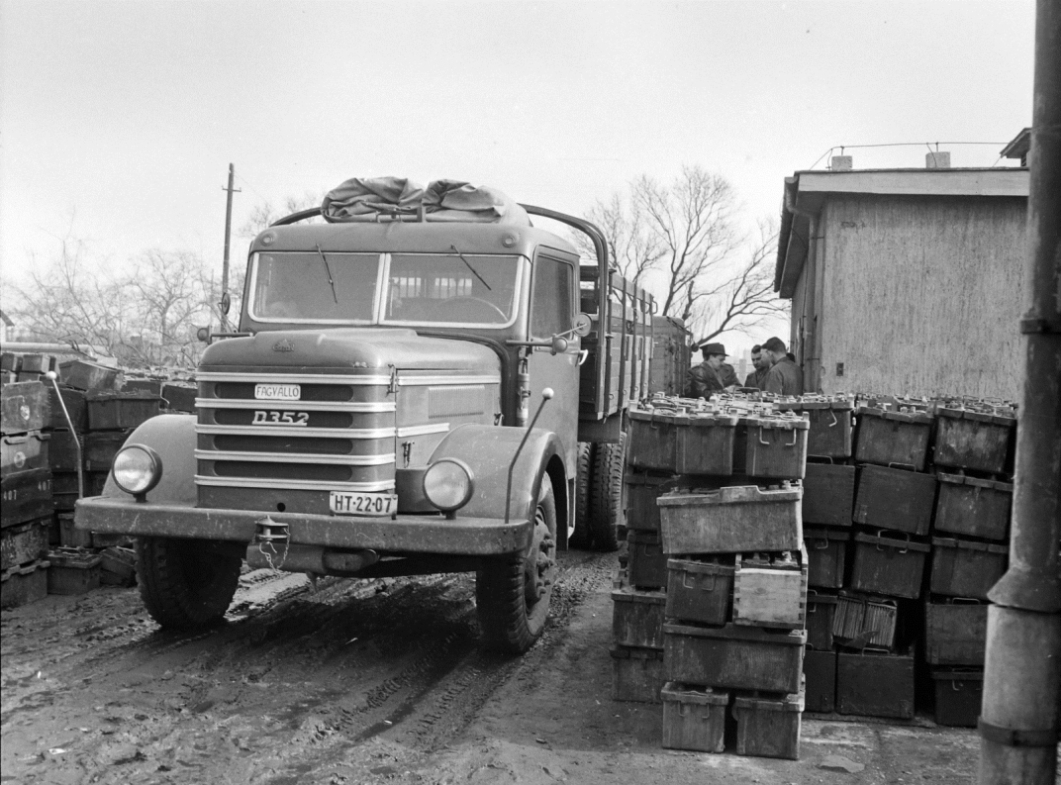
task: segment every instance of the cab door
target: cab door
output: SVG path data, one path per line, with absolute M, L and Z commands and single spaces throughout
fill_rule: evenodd
M 539 404 L 541 389 L 551 387 L 556 395 L 544 408 L 536 426 L 556 432 L 564 447 L 566 464 L 569 478 L 577 471 L 577 447 L 580 338 L 573 333 L 567 335 L 568 349 L 553 356 L 550 347 L 534 347 L 529 350 L 528 365 L 530 397 L 529 406 L 531 417 Z M 575 321 L 578 287 L 578 259 L 555 249 L 539 248 L 533 263 L 528 326 L 528 340 L 547 342 L 554 336 L 571 330 Z

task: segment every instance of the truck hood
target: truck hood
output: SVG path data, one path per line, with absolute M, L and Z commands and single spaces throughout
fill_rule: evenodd
M 224 371 L 248 366 L 288 369 L 294 374 L 304 369 L 335 373 L 389 373 L 391 369 L 437 371 L 458 370 L 497 374 L 500 360 L 491 349 L 471 342 L 420 336 L 412 329 L 372 328 L 336 328 L 313 330 L 267 331 L 248 337 L 226 339 L 208 346 L 199 365 L 201 371 Z

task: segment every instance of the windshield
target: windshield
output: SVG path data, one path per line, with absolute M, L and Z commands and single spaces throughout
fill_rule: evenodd
M 456 249 L 448 254 L 388 254 L 343 253 L 316 249 L 311 251 L 263 253 L 254 256 L 249 316 L 257 321 L 268 323 L 327 323 L 360 324 L 383 323 L 409 325 L 426 324 L 504 326 L 514 321 L 521 257 L 463 253 Z M 386 286 L 377 303 L 377 287 L 381 264 L 386 264 Z
M 253 292 L 249 314 L 256 320 L 266 322 L 311 322 L 372 323 L 380 255 L 314 251 L 308 252 L 263 253 L 258 255 L 253 271 Z
M 520 257 L 470 254 L 454 251 L 451 255 L 441 256 L 434 254 L 395 254 L 391 256 L 388 273 L 388 291 L 382 320 L 388 323 L 415 324 L 470 324 L 505 325 L 513 320 Z

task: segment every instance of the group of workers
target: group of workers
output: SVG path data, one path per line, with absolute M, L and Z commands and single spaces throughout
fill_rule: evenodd
M 704 361 L 690 369 L 687 380 L 686 395 L 693 398 L 708 398 L 712 393 L 742 390 L 759 390 L 775 394 L 790 396 L 803 394 L 803 375 L 792 354 L 787 352 L 786 344 L 778 337 L 771 337 L 765 343 L 751 347 L 751 356 L 754 368 L 741 385 L 732 366 L 725 362 L 727 355 L 724 344 L 716 342 L 704 342 L 699 345 Z

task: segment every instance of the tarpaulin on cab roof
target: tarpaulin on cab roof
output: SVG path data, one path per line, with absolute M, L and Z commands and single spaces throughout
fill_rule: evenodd
M 486 222 L 530 226 L 530 220 L 525 210 L 506 194 L 488 186 L 476 186 L 464 181 L 442 179 L 431 182 L 426 190 L 408 179 L 393 177 L 351 178 L 329 192 L 324 199 L 321 211 L 324 218 L 330 222 L 373 221 L 384 219 L 415 220 L 421 206 L 427 222 Z

